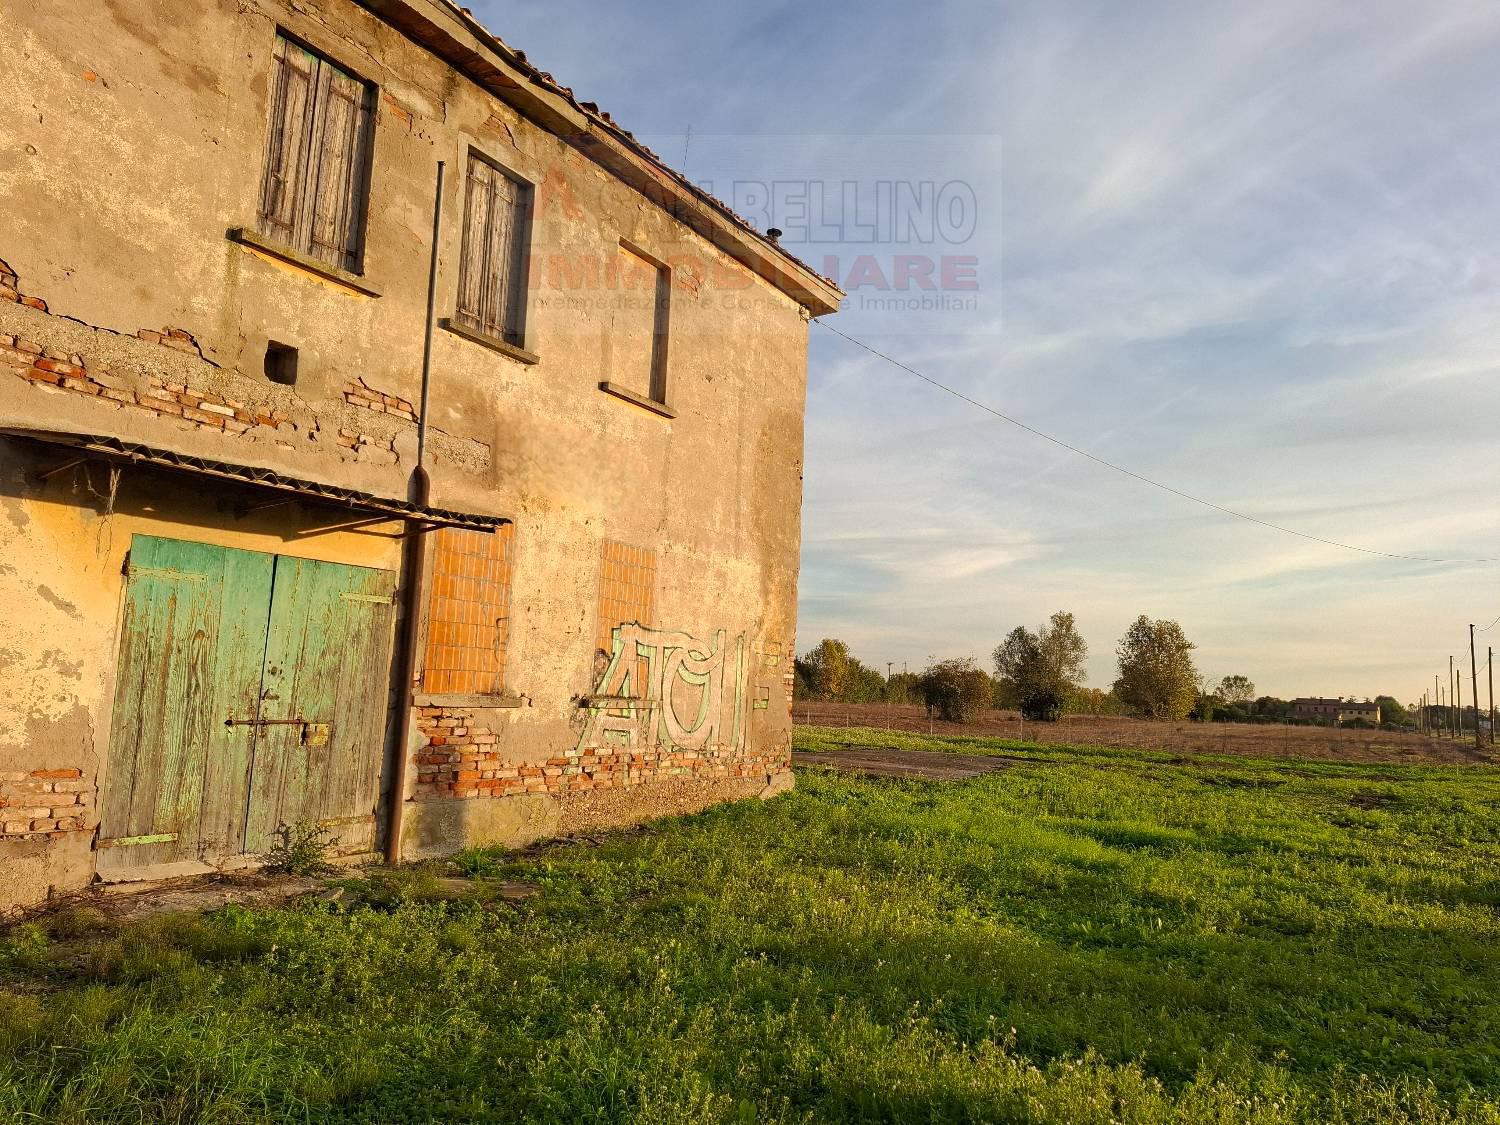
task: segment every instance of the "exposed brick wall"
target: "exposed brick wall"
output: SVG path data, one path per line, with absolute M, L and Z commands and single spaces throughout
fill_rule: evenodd
M 415 406 L 408 400 L 374 389 L 361 377 L 344 383 L 337 416 L 345 425 L 341 429 L 321 404 L 292 397 L 289 414 L 271 402 L 236 401 L 213 390 L 163 376 L 126 378 L 111 371 L 105 363 L 87 364 L 80 354 L 49 348 L 25 336 L 0 334 L 0 379 L 7 373 L 56 389 L 180 419 L 202 430 L 267 437 L 273 429 L 281 434 L 272 440 L 285 448 L 293 448 L 293 434 L 325 443 L 344 461 L 352 460 L 378 465 L 398 464 L 395 438 L 379 438 L 363 432 L 365 426 L 349 419 L 350 407 L 366 409 L 406 423 L 416 424 Z M 198 361 L 205 368 L 220 370 L 191 333 L 179 328 L 141 329 L 132 335 L 87 325 L 96 332 L 173 350 Z M 473 438 L 455 438 L 439 433 L 435 442 L 442 456 L 471 469 L 489 464 L 490 445 Z M 21 293 L 17 272 L 0 259 L 0 302 L 10 301 L 52 316 L 45 299 Z M 253 378 L 244 392 L 254 396 Z
M 76 768 L 46 768 L 25 772 L 0 772 L 0 839 L 21 836 L 42 836 L 55 837 L 69 832 L 92 831 L 95 826 L 93 783 L 82 779 L 82 771 Z
M 790 748 L 692 751 L 668 747 L 633 749 L 613 746 L 568 749 L 540 763 L 508 760 L 493 729 L 474 723 L 472 712 L 465 709 L 421 708 L 418 723 L 428 742 L 417 754 L 416 799 L 491 798 L 534 793 L 561 794 L 630 787 L 671 780 L 706 780 L 760 777 L 790 770 Z
M 0 367 L 6 367 L 30 381 L 178 417 L 202 427 L 240 434 L 257 427 L 279 428 L 288 423 L 288 415 L 278 410 L 262 410 L 189 384 L 151 377 L 143 391 L 132 390 L 127 382 L 112 375 L 108 368 L 87 366 L 80 355 L 52 349 L 22 337 L 0 334 Z
M 258 429 L 288 432 L 298 429 L 287 413 L 277 408 L 237 401 L 191 383 L 150 376 L 142 388 L 116 376 L 104 365 L 87 365 L 81 355 L 46 347 L 24 337 L 0 334 L 0 370 L 7 369 L 30 381 L 182 419 L 201 428 L 239 434 Z M 344 399 L 349 403 L 415 422 L 415 409 L 409 401 L 373 390 L 361 379 L 345 384 Z M 355 453 L 356 459 L 392 465 L 398 461 L 394 440 L 381 439 L 349 429 L 340 429 L 336 444 Z M 141 329 L 134 335 L 138 340 L 190 355 L 211 365 L 193 335 L 179 328 L 165 327 L 160 330 Z M 20 293 L 17 274 L 0 259 L 0 297 L 48 313 L 46 301 Z
M 347 403 L 377 412 L 391 414 L 412 422 L 418 420 L 413 404 L 408 400 L 372 389 L 362 377 L 344 384 L 343 397 Z
M 387 440 L 341 427 L 335 440 L 336 444 L 355 453 L 359 460 L 380 464 L 394 464 L 400 459 L 395 450 L 394 439 Z
M 48 312 L 47 303 L 41 298 L 20 294 L 18 277 L 8 264 L 0 259 L 0 300 L 19 303 L 43 312 Z

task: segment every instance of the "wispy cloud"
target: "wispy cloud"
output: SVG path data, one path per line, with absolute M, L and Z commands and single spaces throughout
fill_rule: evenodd
M 1433 0 L 1108 3 L 1014 0 L 774 9 L 653 2 L 624 6 L 570 0 L 504 5 L 475 5 L 498 31 L 640 133 L 721 138 L 691 146 L 692 172 L 714 178 L 966 178 L 977 195 L 980 222 L 963 251 L 979 258 L 979 307 L 962 313 L 903 314 L 850 303 L 836 324 L 973 396 L 1123 464 L 1251 514 L 1383 551 L 1459 558 L 1499 555 L 1500 293 L 1500 8 Z M 1091 680 L 1108 683 L 1115 639 L 1138 612 L 1180 619 L 1211 673 L 1243 672 L 1268 691 L 1418 694 L 1461 642 L 1466 622 L 1500 614 L 1500 567 L 1439 567 L 1350 554 L 1222 517 L 1064 454 L 814 329 L 807 436 L 801 643 L 841 635 L 870 661 L 921 664 L 929 655 L 986 654 L 1008 629 L 1070 607 L 1092 642 Z M 867 252 L 868 246 L 801 247 L 812 254 Z

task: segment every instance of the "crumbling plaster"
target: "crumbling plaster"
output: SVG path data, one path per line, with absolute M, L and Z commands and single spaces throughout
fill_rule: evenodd
M 525 346 L 540 358 L 527 365 L 441 329 L 434 338 L 430 413 L 434 504 L 513 517 L 516 523 L 508 681 L 524 705 L 485 713 L 517 760 L 542 760 L 578 740 L 579 702 L 593 691 L 599 544 L 606 537 L 656 550 L 659 625 L 707 638 L 719 631 L 787 651 L 794 636 L 807 316 L 797 303 L 584 156 L 349 0 L 106 1 L 98 5 L 29 5 L 8 12 L 0 71 L 15 110 L 0 121 L 0 256 L 48 310 L 0 300 L 0 331 L 82 359 L 135 389 L 166 378 L 281 412 L 293 428 L 259 427 L 234 436 L 0 371 L 0 426 L 97 433 L 404 499 L 417 429 L 409 419 L 349 405 L 342 392 L 352 379 L 417 403 L 435 167 L 447 161 L 437 309 L 451 314 L 458 267 L 465 163 L 472 148 L 535 186 Z M 33 755 L 43 742 L 24 725 L 39 705 L 52 723 L 81 710 L 92 768 L 103 768 L 121 588 L 119 565 L 132 528 L 396 568 L 393 542 L 291 534 L 278 513 L 250 526 L 221 507 L 220 486 L 162 485 L 163 475 L 127 469 L 115 514 L 107 519 L 62 476 L 40 497 L 16 475 L 33 462 L 7 446 L 4 528 L 25 520 L 22 546 L 0 550 L 0 587 L 26 620 L 11 647 L 23 651 L 30 688 L 0 691 L 0 741 Z M 270 49 L 280 26 L 379 86 L 363 282 L 381 295 L 365 295 L 226 239 L 227 229 L 254 226 L 265 130 Z M 600 392 L 612 289 L 606 272 L 623 238 L 672 266 L 667 377 L 672 420 Z M 271 384 L 260 371 L 268 339 L 300 348 L 296 387 Z M 790 721 L 783 704 L 749 713 L 756 744 L 785 745 Z M 389 443 L 395 462 L 371 463 L 327 437 L 352 428 Z M 51 649 L 67 651 L 78 675 L 57 678 L 52 702 L 37 699 Z M 170 325 L 192 336 L 202 356 L 139 337 Z M 780 699 L 785 668 L 755 665 L 755 691 Z

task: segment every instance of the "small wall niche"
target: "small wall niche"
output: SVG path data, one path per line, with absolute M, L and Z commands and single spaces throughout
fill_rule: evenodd
M 294 346 L 274 341 L 268 341 L 264 359 L 264 373 L 267 379 L 276 383 L 290 386 L 296 383 L 298 368 L 298 349 Z

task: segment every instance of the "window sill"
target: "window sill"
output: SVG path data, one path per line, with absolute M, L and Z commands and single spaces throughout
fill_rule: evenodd
M 438 320 L 438 325 L 448 331 L 465 339 L 499 353 L 524 364 L 533 365 L 540 361 L 540 357 L 536 354 L 502 339 L 464 324 L 454 319 L 445 317 Z
M 467 707 L 490 708 L 518 708 L 524 706 L 524 699 L 519 695 L 512 693 L 419 693 L 413 694 L 412 705 L 418 707 Z
M 673 419 L 678 415 L 668 404 L 638 394 L 617 384 L 602 380 L 598 385 L 601 391 L 619 398 L 666 418 Z
M 248 228 L 231 228 L 226 235 L 229 240 L 308 272 L 365 296 L 377 298 L 381 296 L 380 292 L 371 287 L 362 276 L 330 265 L 313 257 L 280 244 Z

